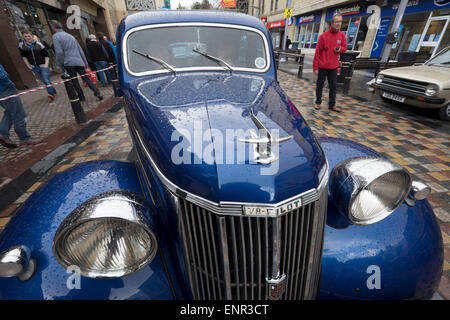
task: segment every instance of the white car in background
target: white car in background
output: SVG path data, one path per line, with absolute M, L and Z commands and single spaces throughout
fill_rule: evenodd
M 447 47 L 422 65 L 418 65 L 394 68 L 384 70 L 379 73 L 373 86 L 381 95 L 384 100 L 391 100 L 406 104 L 424 108 L 432 108 L 438 110 L 439 118 L 443 120 L 450 120 L 450 47 Z

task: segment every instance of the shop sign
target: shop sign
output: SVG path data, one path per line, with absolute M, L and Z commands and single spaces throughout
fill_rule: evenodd
M 285 25 L 285 20 L 278 20 L 280 21 L 276 21 L 267 23 L 267 28 L 275 28 L 284 27 Z
M 450 8 L 450 0 L 409 0 L 407 6 L 405 10 L 405 14 L 425 12 L 430 11 L 437 10 L 445 8 Z M 382 6 L 381 17 L 395 16 L 398 10 L 399 5 L 401 0 L 387 0 L 385 5 Z
M 374 1 L 359 1 L 361 2 L 353 3 L 354 4 L 344 6 L 331 8 L 327 10 L 326 19 L 327 21 L 331 20 L 334 15 L 336 14 L 340 14 L 344 17 L 343 18 L 360 16 L 364 15 L 368 15 L 367 11 L 367 7 L 370 5 L 376 4 L 376 2 Z
M 373 44 L 371 53 L 370 58 L 379 58 L 381 55 L 388 34 L 389 28 L 391 22 L 391 18 L 389 17 L 390 18 L 385 18 L 381 19 L 379 27 Z
M 320 12 L 318 13 L 310 13 L 305 15 L 299 16 L 297 16 L 295 20 L 297 25 L 312 23 L 320 22 L 321 17 L 321 13 Z

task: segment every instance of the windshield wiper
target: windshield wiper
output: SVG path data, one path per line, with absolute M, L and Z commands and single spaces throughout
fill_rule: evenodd
M 138 51 L 133 49 L 132 51 L 150 60 L 158 63 L 167 69 L 171 71 L 175 74 L 176 74 L 175 68 L 169 64 L 164 61 L 160 59 L 149 55 Z
M 231 74 L 232 72 L 232 68 L 228 63 L 223 60 L 219 58 L 208 54 L 197 49 L 193 49 L 192 51 L 201 55 L 207 58 L 216 62 L 216 63 L 224 65 L 230 72 Z

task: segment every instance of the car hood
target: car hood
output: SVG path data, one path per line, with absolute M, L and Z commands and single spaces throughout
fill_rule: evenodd
M 192 73 L 155 77 L 132 84 L 126 95 L 129 109 L 132 115 L 131 128 L 140 134 L 152 159 L 164 177 L 183 190 L 217 203 L 229 201 L 235 202 L 276 203 L 318 186 L 318 174 L 326 162 L 324 154 L 305 121 L 272 78 L 242 74 L 218 73 Z M 280 159 L 270 164 L 261 164 L 254 162 L 254 145 L 239 140 L 251 138 L 251 130 L 258 134 L 258 129 L 251 113 L 273 134 L 282 137 L 293 136 L 293 138 L 274 146 L 273 151 Z
M 432 83 L 446 87 L 446 88 L 450 86 L 450 68 L 444 67 L 421 65 L 423 66 L 416 66 L 402 67 L 387 69 L 382 71 L 381 74 L 411 80 L 428 83 Z

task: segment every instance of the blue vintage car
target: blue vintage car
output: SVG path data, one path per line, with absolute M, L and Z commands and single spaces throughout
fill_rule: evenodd
M 0 299 L 387 299 L 429 299 L 436 290 L 442 273 L 443 249 L 441 234 L 434 214 L 426 198 L 430 189 L 420 181 L 414 181 L 406 170 L 373 150 L 352 141 L 328 137 L 316 138 L 302 116 L 278 84 L 273 50 L 268 31 L 258 19 L 247 15 L 221 12 L 157 12 L 134 13 L 123 20 L 117 30 L 119 79 L 134 148 L 131 162 L 95 161 L 80 164 L 57 175 L 35 192 L 18 211 L 0 236 Z

